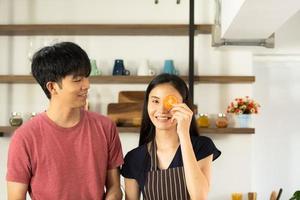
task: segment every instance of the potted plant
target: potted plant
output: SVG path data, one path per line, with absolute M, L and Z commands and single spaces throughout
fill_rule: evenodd
M 250 119 L 251 114 L 257 114 L 260 107 L 260 105 L 254 100 L 249 98 L 249 96 L 247 96 L 243 98 L 235 98 L 235 100 L 229 104 L 229 105 L 227 108 L 227 113 L 231 113 L 236 114 L 238 122 L 240 128 L 248 127 L 251 117 Z
M 300 191 L 298 191 L 300 190 L 296 191 L 293 195 L 289 200 L 300 200 Z

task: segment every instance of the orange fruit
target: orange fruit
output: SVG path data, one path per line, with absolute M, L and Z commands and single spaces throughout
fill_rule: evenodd
M 170 110 L 173 106 L 173 105 L 178 103 L 178 101 L 176 97 L 172 95 L 169 95 L 165 97 L 163 101 L 164 108 L 168 110 Z

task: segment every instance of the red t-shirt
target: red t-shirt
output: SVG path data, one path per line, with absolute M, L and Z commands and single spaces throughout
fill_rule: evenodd
M 46 113 L 39 114 L 16 130 L 12 138 L 9 148 L 7 168 L 7 181 L 23 183 L 29 186 L 28 190 L 32 200 L 91 200 L 102 199 L 106 180 L 106 174 L 107 170 L 115 168 L 123 164 L 123 158 L 120 140 L 118 134 L 115 124 L 108 118 L 98 114 L 81 110 L 81 121 L 73 127 L 69 128 L 62 128 L 49 119 Z

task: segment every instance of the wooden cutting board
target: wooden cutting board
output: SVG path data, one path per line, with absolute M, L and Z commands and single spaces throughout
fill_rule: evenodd
M 130 102 L 142 102 L 144 101 L 145 91 L 121 91 L 120 93 L 119 91 L 119 95 L 118 99 L 119 103 Z
M 114 121 L 115 121 L 118 126 L 137 126 L 140 124 L 143 106 L 143 103 L 109 103 L 108 106 L 107 112 L 108 116 L 109 117 Z

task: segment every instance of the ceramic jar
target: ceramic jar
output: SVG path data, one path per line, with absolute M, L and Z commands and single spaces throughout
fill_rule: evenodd
M 10 119 L 9 120 L 10 125 L 13 126 L 20 126 L 23 122 L 23 120 L 20 113 L 16 112 L 12 112 L 11 115 Z
M 216 127 L 221 128 L 226 128 L 228 125 L 228 120 L 225 114 L 224 113 L 220 113 L 219 112 L 218 117 L 216 120 Z

